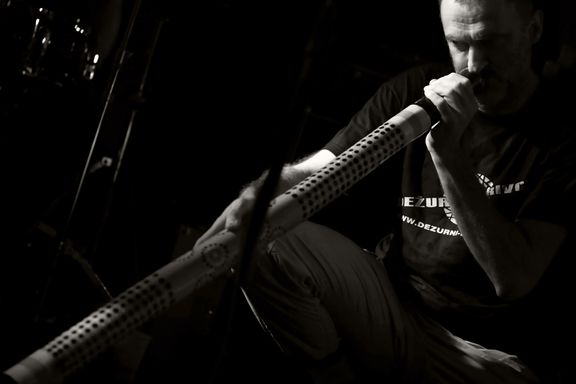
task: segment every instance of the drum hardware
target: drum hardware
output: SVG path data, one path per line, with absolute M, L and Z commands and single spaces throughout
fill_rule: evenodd
M 92 260 L 98 252 L 98 239 L 108 218 L 113 196 L 123 159 L 131 134 L 137 111 L 135 106 L 131 107 L 130 120 L 127 124 L 120 148 L 115 155 L 104 155 L 95 160 L 96 145 L 100 138 L 114 98 L 120 85 L 119 77 L 124 67 L 126 57 L 130 54 L 128 44 L 133 34 L 134 25 L 140 9 L 140 1 L 136 1 L 115 58 L 113 65 L 113 70 L 105 86 L 105 98 L 102 110 L 99 114 L 97 127 L 91 141 L 90 148 L 76 187 L 74 188 L 71 205 L 67 213 L 59 235 L 58 248 L 54 257 L 55 266 L 62 257 L 70 258 L 76 262 L 107 298 L 111 299 L 107 289 L 94 272 L 87 260 Z M 86 180 L 91 174 L 99 173 L 105 169 L 111 170 L 113 176 L 104 195 L 104 205 L 94 237 L 96 238 L 93 246 L 81 255 L 70 251 L 66 242 L 84 190 L 86 186 Z M 66 52 L 79 52 L 81 57 L 86 57 L 88 65 L 84 67 L 82 79 L 89 80 L 93 79 L 100 63 L 100 55 L 87 49 L 88 45 L 89 30 L 83 26 L 80 19 L 76 19 L 73 28 L 73 36 L 82 36 L 82 38 L 68 39 L 68 44 L 60 44 L 66 47 Z M 51 10 L 37 8 L 36 13 L 33 42 L 28 57 L 34 58 L 33 53 L 43 52 L 43 48 L 38 43 L 45 41 L 52 41 L 55 34 L 50 26 L 46 29 L 40 26 L 53 24 L 57 17 Z M 149 69 L 159 36 L 165 20 L 160 20 L 155 27 L 153 37 L 152 46 L 148 48 L 145 66 L 138 84 L 138 97 L 143 100 L 142 96 Z M 30 65 L 30 70 L 25 73 L 27 77 L 40 79 L 44 77 L 50 67 L 41 65 L 44 61 L 40 60 L 32 63 L 41 63 L 37 65 Z M 50 273 L 38 307 L 37 318 L 41 317 L 47 303 L 46 299 L 49 293 L 54 273 Z M 58 73 L 60 79 L 68 78 L 74 82 L 78 77 L 71 76 L 72 71 Z M 44 58 L 48 58 L 51 46 L 45 42 L 47 46 Z M 66 28 L 66 33 L 70 33 L 70 28 Z M 57 30 L 62 33 L 62 28 Z
M 35 8 L 29 7 L 24 23 L 27 27 L 16 32 L 18 36 L 14 38 L 17 42 L 21 57 L 20 70 L 21 75 L 30 78 L 48 80 L 60 86 L 67 84 L 93 80 L 100 62 L 100 56 L 92 47 L 92 35 L 91 30 L 81 18 L 73 18 L 44 7 Z
M 94 79 L 96 70 L 99 63 L 100 55 L 96 53 L 88 53 L 87 63 L 84 69 L 82 74 L 84 79 L 88 80 L 92 80 Z
M 88 281 L 98 294 L 99 300 L 106 302 L 112 298 L 112 295 L 107 287 L 93 268 L 91 264 L 84 255 L 84 251 L 79 249 L 72 239 L 68 238 L 62 238 L 61 234 L 52 226 L 45 222 L 38 220 L 34 226 L 37 231 L 53 241 L 57 241 L 57 252 L 59 256 L 52 261 L 51 270 L 47 277 L 47 279 L 44 283 L 44 287 L 39 291 L 39 308 L 36 313 L 34 322 L 39 325 L 48 321 L 45 312 L 45 305 L 48 300 L 48 296 L 52 293 L 57 270 L 59 269 L 64 257 L 81 270 L 83 275 L 88 278 Z M 32 247 L 32 242 L 26 245 Z
M 89 171 L 90 175 L 91 174 L 101 169 L 107 168 L 111 167 L 113 163 L 113 159 L 112 158 L 107 156 L 103 156 L 100 160 L 92 165 Z

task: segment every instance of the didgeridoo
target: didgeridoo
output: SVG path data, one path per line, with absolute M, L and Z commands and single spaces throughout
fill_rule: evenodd
M 92 359 L 135 329 L 236 266 L 240 255 L 240 239 L 231 232 L 224 230 L 138 282 L 33 353 L 5 371 L 4 377 L 19 384 L 42 384 L 63 382 L 64 378 L 81 368 Z M 438 112 L 430 101 L 424 97 L 404 109 L 338 156 L 326 166 L 271 201 L 263 225 L 258 244 L 265 245 L 313 215 L 339 196 L 389 158 L 430 129 L 439 119 Z

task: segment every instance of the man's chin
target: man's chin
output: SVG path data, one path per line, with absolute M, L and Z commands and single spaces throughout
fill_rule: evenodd
M 485 113 L 489 113 L 494 108 L 494 104 L 493 101 L 486 97 L 482 97 L 482 95 L 477 95 L 476 97 L 478 109 L 481 112 Z
M 475 89 L 475 94 L 479 111 L 486 113 L 493 114 L 502 113 L 502 111 L 506 109 L 510 101 L 509 99 L 507 83 L 500 81 L 495 77 L 488 77 L 480 86 Z
M 503 93 L 496 90 L 491 91 L 487 89 L 485 89 L 480 92 L 476 94 L 476 98 L 479 112 L 480 111 L 487 114 L 497 114 L 501 113 L 505 108 L 506 101 Z
M 503 109 L 501 104 L 488 101 L 484 101 L 478 100 L 478 111 L 488 115 L 494 115 L 501 114 Z
M 493 115 L 497 114 L 495 109 L 492 107 L 488 105 L 484 105 L 479 103 L 478 106 L 478 111 L 484 114 L 489 115 Z

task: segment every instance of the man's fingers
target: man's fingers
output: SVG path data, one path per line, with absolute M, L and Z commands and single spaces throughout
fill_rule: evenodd
M 434 104 L 441 114 L 445 113 L 447 112 L 446 107 L 447 107 L 446 103 L 447 103 L 445 99 L 431 88 L 432 87 L 427 86 L 425 87 L 424 88 L 424 95 Z
M 245 225 L 246 219 L 254 206 L 255 196 L 254 192 L 251 190 L 246 190 L 243 194 L 228 205 L 207 231 L 199 237 L 195 245 L 196 246 L 207 240 L 225 229 L 232 232 L 237 232 Z
M 474 100 L 474 93 L 470 81 L 465 77 L 456 73 L 452 73 L 436 81 L 430 82 L 429 85 L 435 92 L 444 97 L 452 97 L 453 99 L 457 99 L 461 101 L 470 100 Z

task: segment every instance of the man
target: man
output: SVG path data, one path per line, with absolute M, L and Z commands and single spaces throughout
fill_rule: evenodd
M 257 257 L 252 278 L 245 286 L 257 309 L 279 341 L 292 356 L 305 362 L 319 382 L 384 382 L 481 383 L 534 383 L 557 377 L 558 336 L 551 327 L 564 325 L 564 320 L 537 316 L 545 310 L 562 308 L 562 298 L 546 299 L 554 289 L 556 266 L 567 257 L 572 228 L 568 209 L 557 208 L 575 195 L 574 157 L 566 148 L 575 141 L 556 91 L 542 80 L 533 66 L 533 48 L 543 32 L 543 14 L 528 0 L 440 0 L 440 15 L 453 66 L 449 67 L 423 66 L 405 72 L 383 85 L 350 122 L 321 151 L 283 169 L 277 192 L 282 192 L 317 171 L 365 135 L 420 97 L 422 92 L 438 109 L 442 121 L 396 156 L 397 173 L 391 172 L 382 181 L 382 188 L 394 191 L 393 185 L 400 185 L 398 227 L 392 246 L 382 263 L 373 255 L 331 229 L 307 221 L 271 243 L 268 253 Z M 239 232 L 257 197 L 258 182 L 246 187 L 198 241 L 197 245 L 225 228 Z M 475 89 L 462 70 L 481 79 Z M 383 245 L 374 251 L 382 257 Z

